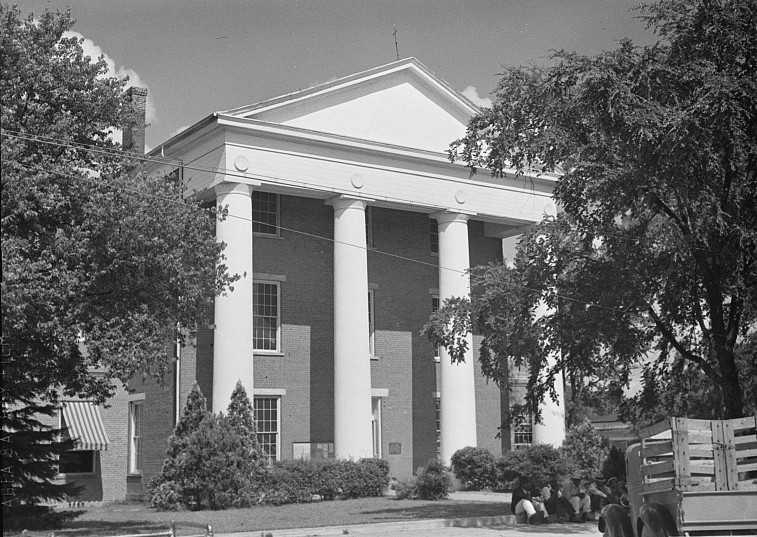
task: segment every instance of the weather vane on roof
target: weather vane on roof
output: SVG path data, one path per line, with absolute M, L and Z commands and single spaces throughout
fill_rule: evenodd
M 398 60 L 400 59 L 399 54 L 398 48 L 397 33 L 396 24 L 394 27 L 394 32 L 393 32 L 395 44 L 396 54 L 396 59 Z

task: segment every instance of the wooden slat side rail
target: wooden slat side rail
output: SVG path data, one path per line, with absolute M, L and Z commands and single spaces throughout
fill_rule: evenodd
M 753 462 L 751 463 L 747 463 L 738 465 L 738 472 L 748 472 L 757 470 L 757 462 Z M 753 479 L 757 479 L 757 478 L 751 478 Z
M 666 455 L 672 456 L 673 448 L 672 440 L 669 440 L 656 443 L 649 443 L 641 449 L 641 453 L 642 457 L 650 457 L 663 455 L 668 454 Z
M 757 443 L 757 435 L 744 435 L 740 436 L 737 436 L 735 439 L 736 444 L 739 445 L 746 444 Z
M 727 479 L 728 490 L 738 490 L 739 486 L 737 467 L 736 449 L 735 442 L 734 425 L 732 420 L 725 420 L 723 423 L 722 435 L 723 433 L 723 445 L 725 461 L 725 471 Z
M 647 440 L 662 433 L 667 432 L 669 433 L 672 428 L 671 422 L 674 420 L 670 418 L 653 425 L 640 430 L 640 437 Z
M 676 465 L 675 460 L 671 459 L 659 462 L 649 462 L 642 466 L 641 470 L 642 476 L 655 477 L 667 472 L 674 472 Z
M 712 463 L 708 464 L 700 464 L 692 463 L 690 467 L 692 475 L 702 474 L 713 475 L 715 474 L 715 468 Z
M 753 416 L 749 416 L 751 417 L 740 418 L 729 420 L 733 425 L 735 430 L 738 432 L 744 429 L 753 429 L 757 427 L 756 422 L 757 418 Z
M 666 479 L 651 482 L 642 484 L 642 495 L 658 492 L 672 490 L 674 489 L 676 479 L 671 477 Z
M 694 444 L 701 444 L 708 445 L 714 443 L 711 431 L 689 431 L 689 443 L 693 445 Z
M 673 433 L 674 461 L 675 463 L 675 474 L 681 482 L 686 482 L 691 476 L 691 472 L 689 454 L 689 420 L 684 418 L 676 418 L 675 423 L 676 429 Z
M 713 450 L 712 446 L 708 446 L 697 444 L 693 445 L 690 445 L 689 452 L 690 458 L 695 459 L 697 458 L 713 460 Z

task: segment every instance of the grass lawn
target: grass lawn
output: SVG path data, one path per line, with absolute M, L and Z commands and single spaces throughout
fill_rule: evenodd
M 459 500 L 425 501 L 413 500 L 398 500 L 390 498 L 367 498 L 361 499 L 286 505 L 277 507 L 267 506 L 223 511 L 171 512 L 157 512 L 145 503 L 124 503 L 87 507 L 82 515 L 75 520 L 66 524 L 65 529 L 55 531 L 56 535 L 71 536 L 118 535 L 155 532 L 166 528 L 172 520 L 176 522 L 177 534 L 181 536 L 204 534 L 204 526 L 210 523 L 215 533 L 225 533 L 245 531 L 360 524 L 442 518 L 452 518 L 509 514 L 509 507 L 503 503 L 488 503 Z M 41 531 L 31 535 L 44 535 Z

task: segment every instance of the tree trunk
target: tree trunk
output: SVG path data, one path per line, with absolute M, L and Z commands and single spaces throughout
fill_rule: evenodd
M 721 381 L 720 386 L 723 393 L 725 419 L 730 419 L 743 417 L 743 409 L 742 394 L 737 367 L 735 361 L 735 355 L 733 351 L 721 346 L 717 346 L 716 351 L 721 373 Z

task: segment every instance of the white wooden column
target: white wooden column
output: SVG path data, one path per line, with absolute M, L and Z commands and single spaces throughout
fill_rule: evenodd
M 334 447 L 336 457 L 345 459 L 369 457 L 373 456 L 370 353 L 368 306 L 367 257 L 365 215 L 366 200 L 340 196 L 327 201 L 334 207 L 334 422 Z
M 555 379 L 555 390 L 557 394 L 557 402 L 553 401 L 551 397 L 547 394 L 541 406 L 541 411 L 542 423 L 534 423 L 533 430 L 533 444 L 549 444 L 559 448 L 565 438 L 565 404 L 563 380 L 562 374 L 558 374 Z M 537 319 L 551 312 L 542 302 L 537 309 L 535 316 Z M 553 353 L 548 356 L 548 367 L 553 367 L 556 363 L 556 357 Z
M 477 446 L 476 414 L 472 336 L 468 334 L 468 348 L 464 362 L 452 364 L 447 351 L 441 348 L 440 381 L 441 460 L 445 465 L 449 465 L 451 457 L 458 449 L 468 446 Z M 466 272 L 469 268 L 468 216 L 464 214 L 441 212 L 431 215 L 438 221 L 439 263 L 439 294 L 440 302 L 449 297 L 470 297 L 470 278 Z
M 252 185 L 239 183 L 222 183 L 215 186 L 216 206 L 228 206 L 228 213 L 225 219 L 216 222 L 216 240 L 226 244 L 223 254 L 226 259 L 222 261 L 227 267 L 229 274 L 240 274 L 240 279 L 233 283 L 233 290 L 215 298 L 212 411 L 216 413 L 226 410 L 237 381 L 241 380 L 249 396 L 253 395 L 253 256 L 252 233 Z
M 541 406 L 542 422 L 533 426 L 533 444 L 549 444 L 559 448 L 565 438 L 565 405 L 563 375 L 558 375 L 555 379 L 555 389 L 557 396 L 557 403 L 547 394 Z M 535 318 L 538 319 L 553 312 L 541 301 L 535 313 Z M 548 203 L 544 208 L 544 214 L 555 216 L 559 210 L 554 204 Z M 548 356 L 548 367 L 555 367 L 557 355 L 552 354 Z

